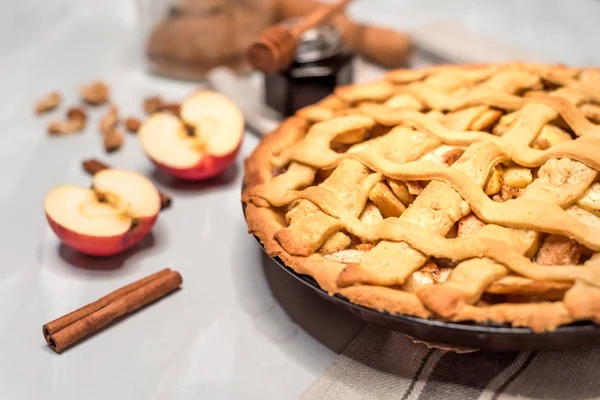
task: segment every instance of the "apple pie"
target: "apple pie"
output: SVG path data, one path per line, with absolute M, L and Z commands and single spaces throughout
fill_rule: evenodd
M 243 195 L 249 232 L 258 237 L 271 257 L 278 257 L 297 273 L 311 276 L 329 295 L 339 295 L 356 304 L 390 314 L 401 314 L 438 320 L 527 327 L 539 333 L 578 321 L 600 322 L 600 140 L 600 69 L 520 63 L 436 66 L 418 70 L 399 69 L 390 72 L 378 81 L 338 87 L 333 95 L 299 111 L 264 139 L 245 163 L 245 187 Z

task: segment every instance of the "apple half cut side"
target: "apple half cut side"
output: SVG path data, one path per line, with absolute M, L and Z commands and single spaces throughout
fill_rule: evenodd
M 184 180 L 200 180 L 212 178 L 222 173 L 233 164 L 239 152 L 244 134 L 244 117 L 238 106 L 225 96 L 217 92 L 206 90 L 194 93 L 183 101 L 180 112 L 180 118 L 169 113 L 154 113 L 142 125 L 138 133 L 143 150 L 156 166 L 168 174 Z
M 63 243 L 85 254 L 97 256 L 107 256 L 120 253 L 139 243 L 152 229 L 158 217 L 160 209 L 160 198 L 157 188 L 148 178 L 135 172 L 117 169 L 106 169 L 93 176 L 93 185 L 91 189 L 68 185 L 56 187 L 49 192 L 45 199 L 45 213 L 50 226 Z

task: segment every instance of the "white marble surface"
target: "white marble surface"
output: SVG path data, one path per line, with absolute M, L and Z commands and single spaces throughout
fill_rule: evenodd
M 76 101 L 76 85 L 99 77 L 109 82 L 123 114 L 140 114 L 140 98 L 156 92 L 177 100 L 195 86 L 146 76 L 141 68 L 135 25 L 135 2 L 122 0 L 5 0 L 0 3 L 0 249 L 3 258 L 0 267 L 0 399 L 166 399 L 295 398 L 321 374 L 361 325 L 350 317 L 336 312 L 267 262 L 246 230 L 240 208 L 241 160 L 258 142 L 248 134 L 237 167 L 216 183 L 180 186 L 154 173 L 134 137 L 127 137 L 123 151 L 105 157 L 95 127 L 102 111 L 93 111 L 88 131 L 76 137 L 50 138 L 44 133 L 48 117 L 35 118 L 31 110 L 37 96 L 53 88 L 64 91 L 66 105 Z M 89 178 L 80 169 L 81 158 L 99 156 L 114 165 L 140 170 L 156 180 L 163 189 L 174 195 L 174 207 L 162 213 L 153 235 L 134 251 L 106 262 L 83 257 L 60 245 L 46 224 L 41 206 L 47 190 L 60 183 L 89 184 Z M 456 1 L 358 0 L 351 11 L 359 18 L 412 30 L 435 21 L 449 21 L 526 49 L 534 49 L 558 61 L 576 64 L 599 63 L 600 2 L 592 0 L 564 1 Z M 40 325 L 113 289 L 166 266 L 180 270 L 184 278 L 184 289 L 123 321 L 59 356 L 49 351 L 42 340 Z

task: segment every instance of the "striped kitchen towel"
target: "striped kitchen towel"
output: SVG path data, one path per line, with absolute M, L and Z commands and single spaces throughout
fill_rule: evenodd
M 495 353 L 481 351 L 466 353 L 433 349 L 421 344 L 416 344 L 408 337 L 400 333 L 369 325 L 348 347 L 343 353 L 307 391 L 302 397 L 303 400 L 318 399 L 345 399 L 446 400 L 488 399 L 492 400 L 521 399 L 600 399 L 600 346 L 586 347 L 570 351 L 518 352 Z

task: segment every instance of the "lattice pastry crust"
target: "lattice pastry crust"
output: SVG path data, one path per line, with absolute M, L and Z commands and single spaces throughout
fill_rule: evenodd
M 298 112 L 262 141 L 246 162 L 245 189 L 243 193 L 249 232 L 259 237 L 269 255 L 278 256 L 298 273 L 310 275 L 330 294 L 340 294 L 355 303 L 389 313 L 453 321 L 488 322 L 528 327 L 536 331 L 547 331 L 581 319 L 600 323 L 600 190 L 600 69 L 510 63 L 493 65 L 435 67 L 419 70 L 395 70 L 379 82 L 341 87 L 331 96 Z

